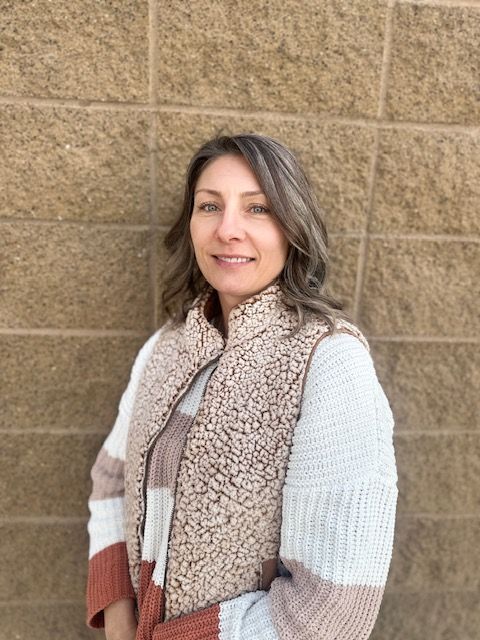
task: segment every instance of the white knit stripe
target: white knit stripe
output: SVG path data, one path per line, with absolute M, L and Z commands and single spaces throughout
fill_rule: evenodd
M 246 640 L 250 639 L 273 640 L 279 640 L 273 625 L 269 609 L 266 591 L 255 591 L 246 593 L 234 599 L 221 602 L 219 616 L 219 640 Z
M 377 477 L 370 477 L 333 489 L 317 489 L 303 490 L 286 486 L 284 493 L 280 556 L 283 562 L 289 559 L 296 560 L 319 577 L 339 585 L 385 586 L 391 559 L 397 495 L 397 486 Z
M 90 500 L 88 504 L 91 514 L 88 524 L 88 530 L 90 539 L 89 554 L 89 559 L 112 544 L 125 541 L 124 521 L 123 516 L 124 500 L 123 496 L 115 498 L 98 500 Z
M 148 507 L 146 515 L 145 528 L 145 534 L 142 552 L 142 560 L 151 562 L 156 561 L 154 577 L 156 585 L 163 587 L 165 561 L 167 553 L 168 537 L 170 522 L 173 512 L 174 502 L 172 492 L 169 488 L 163 487 L 147 488 L 147 501 Z
M 183 413 L 193 417 L 197 414 L 205 389 L 205 387 L 213 371 L 217 366 L 217 362 L 214 362 L 207 367 L 198 375 L 188 393 L 183 397 L 178 405 L 177 410 Z
M 155 344 L 163 328 L 163 327 L 158 330 L 147 340 L 139 351 L 132 367 L 129 382 L 120 400 L 117 417 L 112 429 L 106 439 L 103 446 L 111 457 L 115 457 L 124 461 L 126 454 L 126 447 L 129 423 L 133 408 L 135 398 L 142 373 L 153 350 Z
M 294 432 L 286 479 L 286 483 L 291 486 L 314 487 L 334 486 L 358 477 L 363 477 L 379 472 L 395 481 L 397 480 L 392 438 L 394 422 L 390 407 L 378 380 L 370 354 L 358 339 L 348 334 L 341 334 L 323 339 L 316 348 L 308 371 L 299 419 Z

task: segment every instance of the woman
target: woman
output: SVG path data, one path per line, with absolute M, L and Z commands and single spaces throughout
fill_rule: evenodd
M 214 139 L 199 148 L 188 168 L 182 214 L 165 239 L 171 257 L 162 300 L 170 318 L 143 346 L 137 357 L 112 430 L 99 453 L 92 472 L 88 595 L 88 625 L 105 628 L 107 640 L 247 640 L 368 638 L 378 613 L 391 560 L 397 493 L 397 477 L 393 444 L 393 419 L 389 404 L 379 383 L 365 337 L 327 293 L 327 233 L 313 192 L 294 155 L 274 139 L 248 134 Z

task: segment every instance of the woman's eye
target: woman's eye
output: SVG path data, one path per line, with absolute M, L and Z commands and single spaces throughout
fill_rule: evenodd
M 199 205 L 199 209 L 203 210 L 207 212 L 212 212 L 216 210 L 217 208 L 217 206 L 215 204 L 211 203 L 201 203 L 203 204 Z
M 262 205 L 252 205 L 251 210 L 255 213 L 268 213 L 269 210 L 265 207 Z

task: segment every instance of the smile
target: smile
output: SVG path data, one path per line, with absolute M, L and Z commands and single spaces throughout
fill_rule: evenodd
M 256 258 L 229 257 L 227 256 L 213 256 L 215 259 L 220 261 L 221 262 L 226 262 L 239 264 L 251 262 Z

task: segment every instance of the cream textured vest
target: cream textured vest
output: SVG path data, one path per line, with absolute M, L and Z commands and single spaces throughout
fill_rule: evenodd
M 178 473 L 165 583 L 167 618 L 187 613 L 259 588 L 259 572 L 263 562 L 277 558 L 279 552 L 283 487 L 294 429 L 299 415 L 305 378 L 311 356 L 316 344 L 329 333 L 328 326 L 319 318 L 313 318 L 293 337 L 286 337 L 296 324 L 296 313 L 285 305 L 280 285 L 276 282 L 231 310 L 228 340 L 208 321 L 205 312 L 213 289 L 198 296 L 181 327 L 166 326 L 159 336 L 140 381 L 128 437 L 125 473 L 126 535 L 132 583 L 138 591 L 146 487 L 145 471 L 148 452 L 197 374 L 211 362 L 218 361 L 209 381 L 194 421 L 187 435 Z M 354 325 L 340 320 L 338 330 L 354 334 L 368 347 L 367 341 Z

